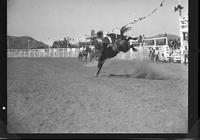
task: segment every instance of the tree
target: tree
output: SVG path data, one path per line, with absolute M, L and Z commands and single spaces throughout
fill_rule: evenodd
M 54 41 L 52 47 L 53 48 L 57 48 L 59 46 L 59 42 L 58 41 Z
M 170 39 L 169 41 L 168 39 L 168 44 L 170 48 L 175 49 L 179 49 L 180 47 L 180 41 L 176 39 Z

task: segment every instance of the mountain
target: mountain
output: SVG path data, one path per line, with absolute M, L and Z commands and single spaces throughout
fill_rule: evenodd
M 171 34 L 157 34 L 159 35 L 155 35 L 150 37 L 145 38 L 147 39 L 161 37 L 167 37 L 168 40 L 172 40 L 170 39 L 175 40 L 179 40 L 181 38 L 179 36 Z
M 8 45 L 7 45 L 9 49 L 28 49 L 28 39 L 29 41 L 29 49 L 34 49 L 49 48 L 47 47 L 49 46 L 44 43 L 40 41 L 38 41 L 30 37 L 26 36 L 17 37 L 15 36 L 7 36 Z

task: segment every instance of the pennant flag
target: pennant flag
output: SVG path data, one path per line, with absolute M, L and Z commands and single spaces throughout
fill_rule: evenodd
M 152 13 L 156 12 L 157 10 L 157 8 L 153 10 Z
M 127 24 L 123 26 L 128 26 L 130 24 Z
M 160 5 L 160 7 L 162 7 L 165 0 L 163 0 Z
M 142 17 L 140 18 L 138 19 L 140 20 L 145 19 L 147 17 Z
M 138 22 L 138 20 L 134 20 L 134 21 L 129 23 L 129 24 L 133 24 L 137 22 Z

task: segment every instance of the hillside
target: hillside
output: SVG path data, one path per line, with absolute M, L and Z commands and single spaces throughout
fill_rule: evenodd
M 13 36 L 7 36 L 8 43 L 9 45 L 9 49 L 28 49 L 28 39 L 29 41 L 29 48 L 31 49 L 35 49 L 48 48 L 48 45 L 47 45 L 42 42 L 36 40 L 30 37 L 26 36 L 19 37 Z

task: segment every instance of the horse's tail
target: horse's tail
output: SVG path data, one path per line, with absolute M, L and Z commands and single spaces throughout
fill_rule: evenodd
M 125 32 L 129 31 L 131 28 L 132 27 L 127 27 L 127 25 L 123 26 L 122 26 L 120 30 L 120 34 L 123 39 L 123 37 Z

